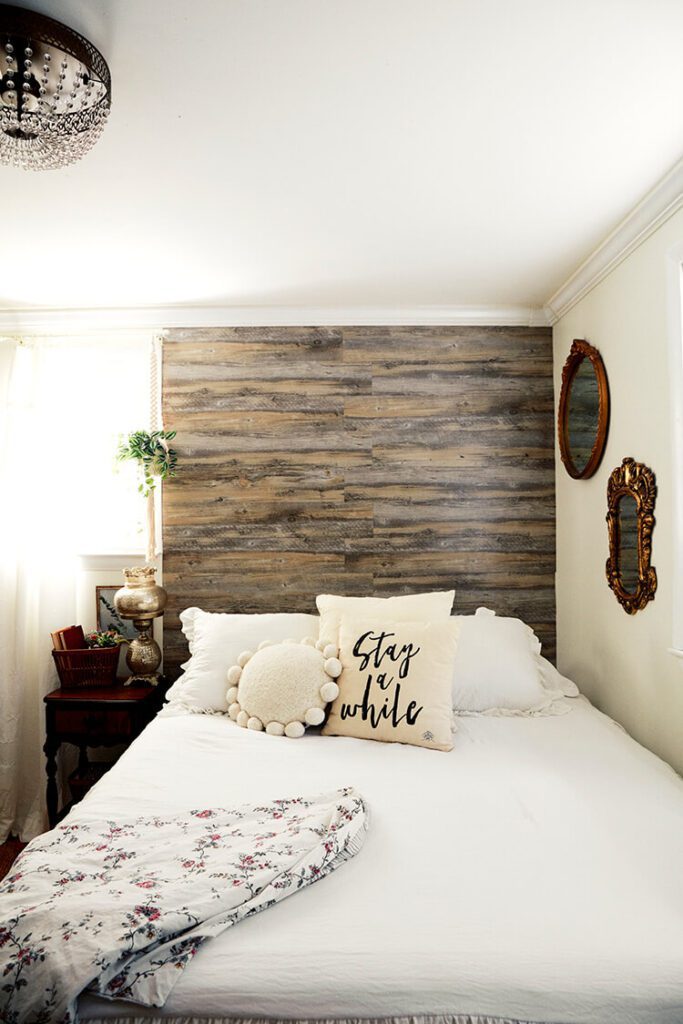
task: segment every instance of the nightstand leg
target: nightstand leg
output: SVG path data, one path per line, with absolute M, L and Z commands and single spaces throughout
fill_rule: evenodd
M 55 740 L 48 736 L 43 749 L 46 756 L 46 767 L 47 779 L 46 798 L 48 817 L 50 828 L 54 828 L 57 823 L 58 801 L 58 792 L 56 780 L 57 766 L 56 756 L 60 745 L 59 741 Z

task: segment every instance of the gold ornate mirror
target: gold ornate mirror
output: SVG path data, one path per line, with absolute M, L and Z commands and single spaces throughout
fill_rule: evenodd
M 656 485 L 654 473 L 646 466 L 626 457 L 620 466 L 613 470 L 609 478 L 607 490 L 608 507 L 607 518 L 609 541 L 609 557 L 606 564 L 607 581 L 627 614 L 634 614 L 654 598 L 657 585 L 657 572 L 651 565 L 652 533 L 655 521 L 654 512 Z
M 599 352 L 585 340 L 574 340 L 562 372 L 562 384 L 558 413 L 558 434 L 561 458 L 569 475 L 576 479 L 587 479 L 595 473 L 601 461 L 606 442 L 609 422 L 609 392 L 605 367 Z

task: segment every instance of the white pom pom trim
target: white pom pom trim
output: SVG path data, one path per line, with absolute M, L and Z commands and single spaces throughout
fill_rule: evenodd
M 324 721 L 325 713 L 324 709 L 316 707 L 312 707 L 306 712 L 305 719 L 305 724 L 312 726 L 320 725 Z
M 230 717 L 233 721 L 236 721 L 241 709 L 239 703 L 235 702 L 230 705 L 228 709 L 228 713 Z
M 246 650 L 241 652 L 237 659 L 237 664 L 242 668 L 244 667 L 253 655 L 253 651 Z
M 284 731 L 286 736 L 290 738 L 299 738 L 304 735 L 305 727 L 300 721 L 292 721 L 286 725 Z
M 338 650 L 335 644 L 330 643 L 325 646 L 322 653 L 323 653 L 325 659 L 336 658 L 338 654 Z
M 330 682 L 322 685 L 320 692 L 321 698 L 327 703 L 328 703 L 336 699 L 339 694 L 339 686 L 334 682 Z
M 325 672 L 331 677 L 336 678 L 342 673 L 342 665 L 338 658 L 332 657 L 326 660 L 323 667 Z
M 242 673 L 242 668 L 238 665 L 234 665 L 229 668 L 227 675 L 227 682 L 233 686 L 237 686 Z
M 285 727 L 281 722 L 273 721 L 268 723 L 265 730 L 269 735 L 278 736 L 283 736 L 285 731 Z
M 244 710 L 239 710 L 236 720 L 238 726 L 245 728 L 247 727 L 249 719 L 248 713 Z
M 228 705 L 232 705 L 233 703 L 237 702 L 238 698 L 238 686 L 233 686 L 227 691 L 226 698 Z
M 249 717 L 247 724 L 247 728 L 254 731 L 263 731 L 263 724 L 259 718 L 255 716 L 251 716 L 253 717 Z

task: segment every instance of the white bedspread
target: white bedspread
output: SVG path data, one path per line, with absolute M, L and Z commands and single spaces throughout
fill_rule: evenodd
M 414 747 L 315 735 L 294 742 L 240 729 L 224 718 L 199 716 L 157 719 L 73 813 L 71 820 L 181 810 L 202 803 L 229 804 L 355 786 L 368 802 L 371 824 L 363 855 L 314 887 L 208 942 L 181 977 L 163 1011 L 149 1011 L 154 1017 L 363 1018 L 415 1015 L 469 1014 L 557 1024 L 683 1024 L 683 781 L 586 702 L 577 700 L 570 715 L 544 718 L 461 718 L 453 752 L 443 753 Z M 80 1008 L 83 1018 L 141 1017 L 141 1007 L 84 997 Z

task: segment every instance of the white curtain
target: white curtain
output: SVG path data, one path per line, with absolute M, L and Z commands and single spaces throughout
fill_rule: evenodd
M 116 470 L 114 458 L 119 433 L 148 428 L 150 412 L 149 367 L 150 339 L 131 338 L 92 341 L 73 339 L 33 340 L 23 344 L 11 339 L 0 339 L 0 843 L 11 833 L 26 841 L 45 829 L 44 711 L 43 696 L 58 685 L 51 655 L 50 632 L 75 622 L 78 554 L 143 551 L 144 539 L 141 528 L 145 510 L 136 490 L 135 471 L 132 465 Z

